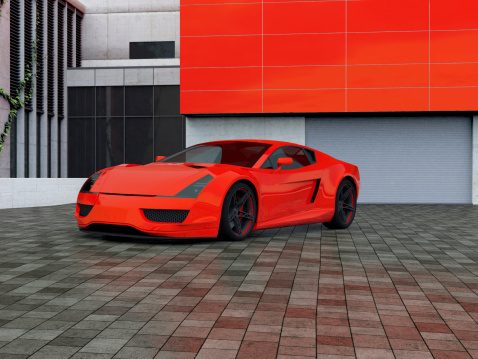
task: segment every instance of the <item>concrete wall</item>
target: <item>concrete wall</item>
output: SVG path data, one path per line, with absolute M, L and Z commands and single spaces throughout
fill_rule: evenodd
M 188 117 L 186 120 L 186 147 L 199 143 L 217 140 L 240 139 L 261 139 L 285 141 L 305 145 L 305 117 Z
M 76 202 L 77 195 L 86 178 L 0 178 L 0 208 L 13 208 L 58 205 Z
M 2 15 L 0 17 L 0 88 L 5 89 L 7 93 L 10 93 L 10 12 L 10 4 L 8 1 L 1 6 Z M 5 149 L 0 154 L 0 177 L 10 177 L 10 137 L 7 137 L 6 141 L 4 144 Z M 0 133 L 3 133 L 5 123 L 8 119 L 10 108 L 8 102 L 0 96 Z
M 179 0 L 109 0 L 105 1 L 91 0 L 81 1 L 86 7 L 86 12 L 82 24 L 82 46 L 83 66 L 87 66 L 87 60 L 122 60 L 129 59 L 129 42 L 164 41 L 175 41 L 175 57 L 179 59 Z M 135 60 L 131 60 L 131 65 L 122 66 L 142 66 L 135 63 Z M 101 66 L 97 63 L 93 66 Z
M 67 72 L 67 87 L 73 87 L 104 86 L 131 86 L 164 85 L 179 85 L 179 67 L 148 67 L 146 68 L 95 68 L 97 69 L 85 68 L 69 69 Z

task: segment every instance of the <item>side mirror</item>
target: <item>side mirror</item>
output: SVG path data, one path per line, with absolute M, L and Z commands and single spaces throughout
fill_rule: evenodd
M 289 157 L 281 157 L 277 159 L 277 161 L 278 169 L 276 170 L 281 170 L 282 166 L 285 165 L 289 165 L 293 164 L 293 159 Z
M 167 156 L 156 156 L 155 160 L 156 162 L 161 160 L 165 158 Z

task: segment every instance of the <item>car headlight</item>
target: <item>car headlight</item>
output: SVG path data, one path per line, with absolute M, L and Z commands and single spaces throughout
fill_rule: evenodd
M 172 197 L 177 198 L 197 198 L 199 194 L 204 188 L 213 178 L 211 175 L 206 175 L 188 186 Z M 166 197 L 164 196 L 156 196 L 159 197 Z
M 103 173 L 104 172 L 98 172 L 89 177 L 80 190 L 80 192 L 89 192 L 96 181 Z

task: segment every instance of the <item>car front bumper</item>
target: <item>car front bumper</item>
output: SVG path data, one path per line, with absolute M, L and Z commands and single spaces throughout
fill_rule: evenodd
M 175 198 L 109 194 L 79 193 L 75 214 L 79 228 L 83 230 L 96 232 L 97 224 L 113 226 L 117 228 L 132 228 L 148 235 L 163 237 L 199 238 L 217 236 L 220 220 L 221 208 L 211 204 L 203 199 Z M 146 218 L 143 209 L 178 210 L 189 210 L 187 217 L 180 223 L 155 222 Z M 80 216 L 80 204 L 93 206 L 87 215 Z

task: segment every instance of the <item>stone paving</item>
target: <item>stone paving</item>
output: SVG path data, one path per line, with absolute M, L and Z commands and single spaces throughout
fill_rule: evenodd
M 329 230 L 320 225 L 301 226 L 255 232 L 252 237 L 243 242 L 183 240 L 138 240 L 87 236 L 77 230 L 73 205 L 50 207 L 0 210 L 0 358 L 221 358 L 396 358 L 478 358 L 478 206 L 454 205 L 360 205 L 354 224 L 347 230 Z

